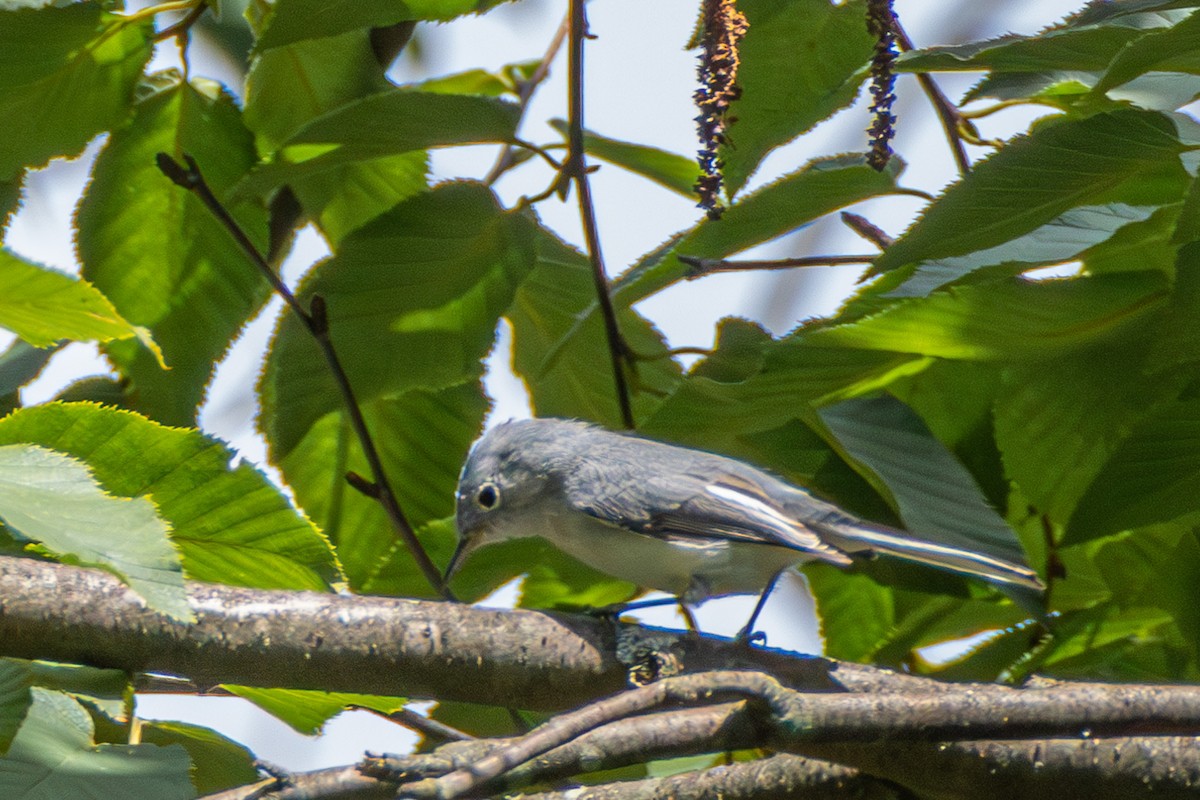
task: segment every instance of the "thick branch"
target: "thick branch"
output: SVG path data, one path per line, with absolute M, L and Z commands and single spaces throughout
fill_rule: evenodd
M 147 608 L 143 600 L 108 573 L 22 558 L 0 557 L 0 656 L 64 661 L 138 672 L 160 672 L 184 676 L 200 687 L 225 683 L 371 693 L 512 705 L 529 709 L 562 710 L 617 691 L 625 685 L 630 667 L 667 656 L 689 670 L 733 666 L 770 672 L 788 684 L 820 690 L 888 691 L 939 683 L 876 669 L 735 646 L 725 640 L 612 624 L 586 616 L 520 610 L 496 611 L 434 601 L 249 589 L 189 582 L 189 597 L 198 621 L 191 625 L 175 622 Z

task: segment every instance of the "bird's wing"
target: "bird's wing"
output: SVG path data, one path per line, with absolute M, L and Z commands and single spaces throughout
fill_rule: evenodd
M 705 546 L 725 542 L 736 542 L 786 547 L 835 564 L 848 565 L 852 559 L 839 549 L 824 542 L 814 531 L 786 513 L 780 504 L 762 492 L 754 482 L 727 473 L 711 482 L 685 472 L 670 475 L 670 486 L 658 487 L 654 479 L 635 486 L 623 486 L 619 491 L 575 493 L 571 500 L 577 509 L 605 522 L 642 534 L 670 539 L 681 545 Z

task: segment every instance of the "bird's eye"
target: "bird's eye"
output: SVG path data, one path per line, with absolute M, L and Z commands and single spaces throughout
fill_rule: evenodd
M 479 489 L 476 495 L 476 502 L 482 509 L 491 509 L 498 505 L 500 499 L 498 487 L 494 484 L 489 482 L 483 484 Z

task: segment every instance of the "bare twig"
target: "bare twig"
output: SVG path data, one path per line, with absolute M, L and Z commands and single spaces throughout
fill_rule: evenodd
M 861 215 L 852 212 L 844 211 L 840 215 L 843 223 L 861 237 L 874 244 L 882 250 L 892 245 L 895 240 L 880 228 Z
M 745 260 L 739 261 L 720 259 L 709 259 L 687 256 L 679 256 L 679 260 L 689 267 L 685 278 L 692 280 L 714 273 L 735 272 L 758 270 L 776 270 L 817 266 L 830 266 L 852 264 L 869 264 L 879 256 L 867 254 L 865 255 L 828 255 L 771 260 Z
M 542 82 L 548 77 L 551 65 L 555 59 L 568 32 L 570 25 L 570 12 L 567 13 L 553 36 L 538 66 L 528 79 L 520 83 L 517 88 L 519 101 L 520 119 L 524 116 L 533 95 Z M 496 161 L 483 180 L 489 187 L 515 164 L 515 151 L 512 145 L 505 145 L 498 156 Z
M 164 153 L 159 153 L 156 159 L 159 169 L 175 184 L 193 193 L 225 228 L 242 250 L 302 323 L 318 345 L 342 397 L 349 421 L 358 439 L 371 472 L 371 484 L 354 486 L 377 500 L 383 508 L 394 531 L 404 543 L 431 587 L 446 600 L 454 600 L 439 571 L 423 548 L 401 508 L 384 470 L 381 458 L 368 429 L 348 376 L 336 353 L 330 335 L 323 297 L 312 296 L 310 309 L 305 309 L 206 183 L 194 159 L 189 154 L 183 154 L 186 168 Z
M 175 37 L 183 37 L 189 32 L 191 27 L 201 18 L 208 9 L 207 3 L 201 2 L 189 10 L 187 14 L 179 21 L 157 32 L 152 39 L 156 42 L 163 41 Z
M 623 424 L 628 430 L 635 427 L 625 371 L 626 354 L 609 289 L 589 182 L 584 145 L 583 51 L 588 32 L 584 0 L 570 0 L 569 49 L 569 87 L 568 154 L 563 175 L 564 181 L 573 179 L 576 184 L 588 256 L 591 264 L 598 301 L 604 321 L 618 403 Z
M 956 162 L 959 173 L 964 175 L 970 172 L 971 165 L 964 146 L 960 130 L 963 119 L 960 112 L 927 73 L 916 73 L 916 77 L 920 85 L 934 107 L 942 126 Z M 891 21 L 896 39 L 902 51 L 912 51 L 915 46 L 900 22 L 898 16 L 893 13 Z

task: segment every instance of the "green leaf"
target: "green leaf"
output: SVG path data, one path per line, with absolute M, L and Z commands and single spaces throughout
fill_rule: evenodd
M 850 661 L 868 661 L 887 640 L 895 622 L 894 591 L 861 574 L 848 574 L 828 565 L 814 564 L 805 567 L 804 572 L 814 598 L 824 644 L 824 654 L 829 657 Z
M 448 562 L 456 539 L 453 529 L 430 528 L 429 522 L 453 515 L 456 480 L 470 445 L 481 429 L 488 405 L 477 379 L 438 391 L 418 389 L 359 402 L 400 505 L 431 557 L 443 566 Z M 349 469 L 365 476 L 371 473 L 343 410 L 340 406 L 323 416 L 278 464 L 306 515 L 317 522 L 334 542 L 352 588 L 360 591 L 405 596 L 431 596 L 432 589 L 387 521 L 380 504 L 349 487 L 344 476 Z
M 522 284 L 506 315 L 513 327 L 513 367 L 529 389 L 535 415 L 588 419 L 616 429 L 623 425 L 617 402 L 605 329 L 600 315 L 592 315 L 576 330 L 577 319 L 595 302 L 595 284 L 588 258 L 543 228 L 538 229 L 536 266 Z M 634 418 L 643 419 L 657 404 L 659 396 L 673 390 L 679 378 L 679 365 L 669 356 L 662 335 L 636 310 L 625 308 L 617 311 L 618 326 L 625 342 L 639 357 L 630 373 Z M 570 333 L 559 357 L 543 371 L 546 354 Z
M 883 395 L 873 398 L 857 398 L 818 410 L 819 417 L 850 456 L 880 478 L 894 499 L 900 516 L 908 529 L 919 535 L 937 542 L 978 551 L 1019 563 L 1024 562 L 1024 554 L 1016 535 L 996 510 L 987 503 L 974 478 L 930 432 L 922 420 L 901 402 L 890 396 Z
M 61 340 L 100 341 L 134 337 L 138 332 L 117 311 L 106 297 L 90 283 L 23 260 L 6 250 L 0 248 L 0 326 L 7 328 L 35 347 L 47 347 Z
M 1179 199 L 1189 179 L 1179 156 L 1197 146 L 1190 139 L 1184 142 L 1174 120 L 1156 112 L 1123 110 L 1085 118 L 1048 121 L 977 165 L 967 176 L 947 190 L 910 229 L 877 259 L 874 268 L 882 273 L 908 263 L 963 255 L 999 245 L 1043 226 L 1074 207 L 1115 201 L 1136 204 L 1171 202 Z
M 19 204 L 24 173 L 20 172 L 10 180 L 0 180 L 0 230 L 6 229 Z
M 164 747 L 176 745 L 185 749 L 192 764 L 191 778 L 197 794 L 204 795 L 254 783 L 261 778 L 253 754 L 243 746 L 206 727 L 179 722 L 141 720 L 139 724 L 142 744 Z
M 1121 49 L 1108 65 L 1100 81 L 1093 88 L 1093 92 L 1099 94 L 1126 83 L 1150 71 L 1158 71 L 1200 73 L 1200 14 L 1194 12 L 1170 28 L 1154 30 L 1131 42 Z
M 335 37 L 300 41 L 259 53 L 253 61 L 247 80 L 245 122 L 255 133 L 261 153 L 272 154 L 287 138 L 312 120 L 360 98 L 385 91 L 391 86 L 373 52 L 367 31 L 355 31 Z M 288 183 L 309 217 L 316 221 L 334 249 L 346 234 L 401 201 L 426 188 L 427 157 L 422 151 L 416 151 L 340 165 Z
M 0 759 L 0 796 L 18 798 L 80 797 L 88 798 L 119 797 L 131 800 L 186 800 L 196 795 L 189 777 L 191 765 L 186 751 L 178 746 L 94 744 L 93 723 L 80 703 L 60 693 L 34 688 L 28 713 L 6 756 Z
M 511 143 L 521 114 L 517 104 L 492 98 L 470 95 L 453 95 L 392 90 L 351 102 L 315 119 L 295 132 L 274 155 L 273 160 L 252 172 L 238 189 L 240 194 L 264 194 L 281 185 L 339 166 L 429 148 L 468 144 Z
M 173 527 L 172 539 L 182 553 L 185 575 L 193 579 L 253 587 L 325 590 L 341 577 L 327 540 L 302 517 L 263 475 L 244 462 L 231 467 L 236 457 L 229 448 L 197 431 L 168 428 L 130 412 L 81 403 L 56 403 L 19 410 L 0 421 L 0 444 L 28 442 L 66 453 L 87 463 L 101 484 L 114 494 L 129 497 L 147 495 L 153 498 L 162 517 Z
M 1139 424 L 1114 452 L 1086 490 L 1070 520 L 1062 544 L 1069 545 L 1154 523 L 1165 522 L 1197 512 L 1196 496 L 1200 496 L 1200 401 L 1188 399 L 1170 403 Z
M 1078 257 L 1088 249 L 1108 240 L 1125 227 L 1147 219 L 1157 210 L 1158 206 L 1132 206 L 1122 203 L 1076 207 L 1028 233 L 995 246 L 961 256 L 921 262 L 915 271 L 900 285 L 885 293 L 882 297 L 925 297 L 939 287 L 955 282 L 984 268 L 1003 264 L 1021 270 L 1069 261 Z
M 224 228 L 194 195 L 172 184 L 157 168 L 154 155 L 163 151 L 178 159 L 185 153 L 196 159 L 211 190 L 221 199 L 255 161 L 253 142 L 231 97 L 210 82 L 181 83 L 172 75 L 156 93 L 139 103 L 131 123 L 114 133 L 95 164 L 93 177 L 78 213 L 78 242 L 84 277 L 93 282 L 131 322 L 151 330 L 170 369 L 163 371 L 153 353 L 132 340 L 105 348 L 119 370 L 134 382 L 129 396 L 132 407 L 166 424 L 192 426 L 216 363 L 243 325 L 262 307 L 270 291 L 267 283 Z M 245 203 L 227 207 L 260 250 L 266 247 L 266 215 L 263 208 Z
M 27 665 L 23 662 L 10 659 L 0 659 L 0 756 L 6 752 L 25 717 L 32 698 L 30 687 L 31 683 L 31 675 Z
M 695 159 L 682 156 L 653 147 L 613 139 L 588 131 L 584 131 L 584 145 L 586 152 L 600 159 L 616 165 L 648 179 L 685 197 L 691 198 L 695 196 L 695 185 L 699 177 L 699 168 Z M 567 122 L 561 119 L 553 119 L 549 124 L 562 135 L 567 136 Z
M 235 695 L 248 700 L 287 724 L 300 733 L 307 735 L 321 734 L 325 723 L 348 708 L 361 707 L 389 714 L 402 708 L 409 702 L 404 698 L 348 693 L 336 693 L 308 690 L 266 689 L 227 684 L 223 687 Z
M 337 256 L 319 264 L 300 286 L 301 302 L 307 306 L 312 295 L 321 295 L 327 307 L 332 341 L 361 403 L 414 388 L 436 389 L 456 385 L 480 374 L 480 360 L 491 346 L 498 318 L 510 304 L 518 285 L 533 265 L 533 225 L 524 213 L 504 213 L 489 190 L 478 184 L 456 183 L 411 198 L 346 237 Z M 275 335 L 261 381 L 263 424 L 275 462 L 281 462 L 323 416 L 340 408 L 342 399 L 312 338 L 293 314 L 284 314 Z
M 740 45 L 737 83 L 741 88 L 741 97 L 730 105 L 729 144 L 720 149 L 728 195 L 736 195 L 767 153 L 816 125 L 855 100 L 875 43 L 866 30 L 864 1 L 833 4 L 822 0 L 740 0 L 738 7 L 750 24 Z
M 915 72 L 938 71 L 974 71 L 985 69 L 1002 72 L 1103 71 L 1118 52 L 1129 43 L 1144 37 L 1148 31 L 1166 28 L 1186 17 L 1189 12 L 1184 10 L 1168 11 L 1138 7 L 1138 3 L 1095 4 L 1091 10 L 1070 18 L 1059 25 L 1030 36 L 1007 35 L 992 39 L 960 45 L 927 48 L 903 54 L 897 61 L 898 70 Z
M 808 338 L 813 344 L 904 352 L 946 358 L 1012 362 L 1048 360 L 1071 350 L 1110 340 L 1145 318 L 1169 297 L 1162 273 L 1138 272 L 1035 282 L 1015 278 L 991 283 L 948 287 L 928 297 L 903 300 L 874 315 L 855 322 L 811 332 Z
M 1005 387 L 995 402 L 995 437 L 1008 474 L 1035 507 L 1055 522 L 1065 525 L 1091 481 L 1133 426 L 1156 406 L 1174 397 L 1190 377 L 1183 373 L 1160 373 L 1150 378 L 1145 370 L 1146 345 L 1131 335 L 1121 342 L 1100 346 L 1040 364 L 1014 369 L 1005 375 Z
M 9 347 L 0 354 L 0 417 L 19 406 L 19 390 L 39 375 L 52 356 L 58 351 L 58 347 L 36 348 L 20 339 L 15 339 Z
M 149 19 L 137 21 L 106 12 L 99 2 L 85 2 L 64 6 L 0 11 L 0 106 L 0 117 L 6 121 L 0 139 L 0 181 L 14 178 L 23 166 L 41 166 L 54 156 L 76 156 L 93 136 L 116 125 L 126 116 L 136 82 L 151 54 L 153 26 Z
M 809 407 L 880 390 L 899 378 L 926 369 L 929 360 L 891 353 L 812 345 L 803 332 L 776 341 L 756 326 L 739 319 L 723 320 L 718 330 L 717 348 L 713 355 L 697 363 L 676 389 L 639 428 L 659 438 L 732 452 L 741 450 L 747 436 L 771 431 L 803 414 Z
M 179 621 L 193 621 L 184 586 L 180 555 L 169 538 L 169 526 L 159 515 L 153 502 L 145 497 L 114 497 L 99 486 L 86 465 L 66 455 L 33 445 L 0 445 L 0 520 L 17 536 L 35 543 L 65 562 L 106 568 L 119 576 L 154 609 Z
M 257 47 L 270 48 L 305 39 L 325 37 L 359 28 L 386 27 L 402 21 L 419 20 L 447 21 L 455 17 L 471 13 L 480 14 L 506 0 L 406 0 L 388 4 L 362 3 L 352 0 L 277 0 L 265 29 L 260 35 Z
M 713 259 L 726 257 L 779 237 L 836 210 L 868 198 L 891 193 L 896 189 L 895 181 L 904 165 L 895 158 L 884 172 L 878 172 L 867 165 L 861 156 L 839 156 L 812 162 L 805 167 L 751 193 L 730 206 L 719 220 L 705 219 L 646 256 L 616 281 L 613 295 L 626 305 L 630 305 L 682 279 L 689 273 L 679 256 Z

